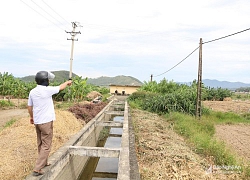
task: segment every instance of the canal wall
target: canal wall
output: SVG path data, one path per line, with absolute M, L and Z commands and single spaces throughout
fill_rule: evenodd
M 127 103 L 126 98 L 122 97 L 120 99 L 114 96 L 110 100 L 109 104 L 100 112 L 89 122 L 74 136 L 66 143 L 60 148 L 54 154 L 49 157 L 49 161 L 51 165 L 43 169 L 44 175 L 36 177 L 31 175 L 27 176 L 25 180 L 77 180 L 89 159 L 91 157 L 118 157 L 119 161 L 117 179 L 122 180 L 139 179 L 139 175 L 137 163 L 135 154 L 133 154 L 133 157 L 130 157 L 131 146 L 131 142 L 129 123 L 130 118 L 129 113 L 129 107 Z M 99 135 L 104 126 L 119 126 L 123 128 L 121 144 L 121 148 L 108 148 L 96 147 L 98 140 Z M 115 115 L 124 115 L 124 120 L 122 124 L 118 123 L 110 122 L 111 117 Z M 130 162 L 131 158 L 134 161 L 132 166 Z

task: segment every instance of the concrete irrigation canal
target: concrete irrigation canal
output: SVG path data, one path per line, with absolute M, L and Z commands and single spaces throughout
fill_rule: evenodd
M 45 171 L 44 175 L 36 177 L 31 175 L 27 176 L 25 180 L 102 180 L 136 180 L 140 179 L 136 155 L 134 147 L 134 137 L 130 114 L 129 113 L 129 107 L 125 96 L 113 96 L 108 105 L 104 108 L 73 137 L 49 158 L 49 161 L 52 165 L 43 169 Z

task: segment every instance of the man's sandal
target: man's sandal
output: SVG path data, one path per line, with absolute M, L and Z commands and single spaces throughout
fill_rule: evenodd
M 44 172 L 40 170 L 41 171 L 35 172 L 37 171 L 33 171 L 33 174 L 32 172 L 33 176 L 39 176 L 44 174 Z

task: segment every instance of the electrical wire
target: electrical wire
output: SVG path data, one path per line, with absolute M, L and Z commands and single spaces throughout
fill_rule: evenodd
M 205 44 L 217 41 L 234 35 L 250 30 L 250 28 L 247 28 L 247 29 L 231 34 L 218 38 L 208 41 L 201 43 L 204 44 Z M 182 60 L 174 66 L 168 70 L 162 73 L 155 76 L 153 77 L 157 77 L 162 75 L 170 71 L 176 67 L 184 61 L 196 51 L 200 46 L 194 50 L 187 56 Z M 130 31 L 131 32 L 136 32 L 140 34 L 143 33 L 150 33 L 150 32 L 134 30 L 132 29 L 125 29 L 121 28 L 113 27 L 113 29 L 115 29 L 120 32 L 125 31 L 126 31 L 126 33 Z M 47 18 L 37 11 L 27 4 L 21 0 L 21 1 L 33 10 L 46 19 L 61 29 L 63 29 L 60 27 L 56 24 Z M 52 8 L 43 0 L 42 0 L 44 4 L 48 7 L 55 13 L 60 17 L 66 22 L 69 23 L 68 21 L 61 16 Z M 104 28 L 110 28 L 112 27 L 107 26 L 91 24 L 87 24 L 87 22 L 85 27 L 86 27 L 92 28 L 94 26 L 98 26 Z M 41 7 L 36 3 L 32 0 L 30 0 L 46 13 L 54 19 L 62 24 L 61 22 L 56 19 Z M 157 35 L 158 33 L 154 33 L 154 35 Z M 159 33 L 160 36 L 160 34 L 163 35 L 163 33 Z
M 250 28 L 247 28 L 247 29 L 240 31 L 239 31 L 235 33 L 230 34 L 225 36 L 223 36 L 219 38 L 214 39 L 209 41 L 204 42 L 201 44 L 205 44 L 220 40 L 234 35 L 239 34 L 246 31 L 250 30 Z M 162 75 L 168 72 L 173 69 L 185 60 L 199 48 L 200 46 L 198 47 L 193 51 L 185 58 L 174 66 L 168 70 L 163 73 L 160 74 L 153 77 L 157 77 Z
M 191 53 L 178 63 L 174 66 L 168 70 L 158 75 L 154 76 L 155 77 L 161 76 L 162 75 L 168 72 L 176 67 L 180 64 L 190 56 L 198 49 L 199 49 L 200 46 L 198 46 L 198 47 L 191 52 Z
M 48 7 L 56 14 L 62 19 L 69 24 L 72 24 L 69 22 L 58 13 L 50 6 L 43 0 L 42 0 L 44 4 Z
M 218 38 L 208 41 L 201 43 L 204 44 L 211 43 L 212 42 L 226 38 L 240 33 L 250 30 L 250 28 L 248 28 L 246 29 L 241 31 L 228 35 Z
M 59 28 L 64 31 L 66 31 L 52 21 L 36 10 L 22 0 L 19 0 L 22 2 L 27 6 L 37 13 L 44 18 Z M 32 0 L 32 2 L 33 2 L 33 1 Z
M 54 20 L 58 22 L 63 26 L 65 25 L 59 21 L 59 20 L 54 17 L 49 13 L 45 10 L 43 9 L 45 8 L 43 8 L 35 2 L 32 0 L 31 1 L 38 7 L 49 16 L 54 19 Z

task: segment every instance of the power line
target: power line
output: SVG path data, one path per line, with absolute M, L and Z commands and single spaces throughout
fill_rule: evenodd
M 44 18 L 59 28 L 64 31 L 64 29 L 63 29 L 52 21 L 36 10 L 22 0 L 19 0 L 22 2 L 27 6 L 37 13 Z M 32 2 L 34 3 L 33 0 Z M 36 4 L 36 3 L 35 2 L 35 4 Z
M 155 77 L 161 76 L 162 75 L 168 72 L 173 69 L 180 64 L 190 56 L 198 49 L 199 49 L 200 46 L 198 46 L 198 47 L 191 52 L 191 53 L 178 63 L 174 66 L 168 70 L 158 75 L 154 76 Z
M 35 2 L 32 0 L 31 1 L 44 12 L 56 21 L 60 23 L 60 24 L 64 26 L 64 24 L 63 24 L 54 17 L 49 13 L 45 10 L 43 9 L 45 8 L 43 8 Z
M 221 38 L 218 38 L 208 41 L 201 43 L 204 44 L 210 43 L 212 42 L 226 38 L 234 35 L 242 33 L 246 31 L 250 30 L 250 28 L 247 28 L 247 29 L 234 33 L 224 36 L 220 37 Z M 193 51 L 185 58 L 174 66 L 168 70 L 163 73 L 160 74 L 153 77 L 157 77 L 166 73 L 173 69 L 185 60 L 199 48 L 200 46 L 198 47 Z
M 218 38 L 216 38 L 216 39 L 205 42 L 203 44 L 209 43 L 219 40 L 232 36 L 246 31 L 250 30 L 250 28 L 248 28 L 246 29 L 241 31 L 228 35 Z
M 69 24 L 72 24 L 69 22 L 59 14 L 50 6 L 43 0 L 42 0 L 44 4 L 48 7 L 56 14 L 62 19 Z

